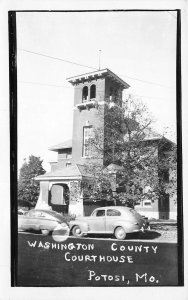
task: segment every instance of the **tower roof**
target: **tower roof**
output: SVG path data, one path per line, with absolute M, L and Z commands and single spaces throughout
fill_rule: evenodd
M 92 72 L 86 73 L 79 75 L 67 78 L 68 82 L 69 82 L 73 85 L 89 80 L 97 79 L 102 77 L 106 77 L 110 78 L 120 85 L 121 85 L 123 89 L 131 87 L 123 80 L 114 73 L 108 69 L 107 68 L 105 69 L 99 70 Z
M 49 150 L 52 151 L 57 151 L 58 153 L 58 150 L 65 149 L 73 148 L 72 147 L 72 139 L 68 139 L 70 140 L 67 140 L 63 142 L 50 147 Z

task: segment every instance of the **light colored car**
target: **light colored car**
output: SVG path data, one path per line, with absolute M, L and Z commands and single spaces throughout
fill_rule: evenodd
M 18 231 L 28 231 L 32 230 L 41 231 L 43 235 L 47 235 L 51 232 L 60 224 L 64 226 L 67 222 L 66 217 L 54 211 L 46 210 L 33 209 L 23 214 L 19 215 L 18 216 Z
M 72 233 L 75 237 L 80 237 L 86 234 L 114 234 L 117 239 L 121 240 L 125 239 L 127 233 L 130 233 L 147 230 L 149 224 L 147 220 L 142 217 L 141 215 L 131 208 L 119 206 L 109 206 L 107 207 L 102 207 L 95 209 L 89 217 L 81 217 L 77 218 L 69 223 L 70 229 Z

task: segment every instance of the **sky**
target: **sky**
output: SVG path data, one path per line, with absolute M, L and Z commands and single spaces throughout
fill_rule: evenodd
M 31 155 L 40 156 L 43 161 L 44 168 L 48 171 L 50 170 L 48 162 L 57 159 L 57 153 L 48 150 L 48 148 L 72 137 L 74 89 L 66 78 L 93 71 L 99 68 L 99 50 L 101 50 L 101 69 L 108 68 L 119 76 L 131 86 L 123 95 L 131 94 L 141 99 L 145 103 L 155 119 L 154 130 L 163 134 L 166 127 L 170 128 L 166 136 L 175 141 L 176 129 L 176 12 L 123 12 L 32 12 L 17 12 L 17 46 L 18 122 L 18 169 L 23 164 L 23 160 Z

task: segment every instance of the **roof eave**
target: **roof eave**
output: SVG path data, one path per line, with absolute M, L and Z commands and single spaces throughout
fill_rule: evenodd
M 53 151 L 58 152 L 59 150 L 72 149 L 72 145 L 71 147 L 65 147 L 53 148 L 52 147 L 47 149 L 50 151 Z
M 51 181 L 58 180 L 56 181 L 72 180 L 80 180 L 84 177 L 82 175 L 74 176 L 66 176 L 68 177 L 64 176 L 45 176 L 44 174 L 44 177 L 41 176 L 35 177 L 36 182 L 37 181 Z
M 123 89 L 124 87 L 125 89 L 130 87 L 130 85 L 129 85 L 118 76 L 110 70 L 108 68 L 104 68 L 106 69 L 98 70 L 93 72 L 87 73 L 72 77 L 67 78 L 67 81 L 71 83 L 73 85 L 80 81 L 89 79 L 89 77 L 98 77 L 104 74 L 105 75 L 110 75 L 115 79 L 116 79 L 119 84 L 122 85 Z

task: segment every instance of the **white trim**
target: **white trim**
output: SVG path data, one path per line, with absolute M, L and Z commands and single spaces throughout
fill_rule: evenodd
M 67 78 L 66 77 L 67 81 L 72 82 L 77 79 L 81 79 L 82 78 L 87 79 L 92 76 L 96 76 L 94 75 L 100 76 L 105 73 L 108 72 L 108 69 L 102 69 L 104 70 L 100 70 L 92 72 L 79 75 Z
M 84 177 L 80 175 L 81 176 L 71 177 L 72 176 L 68 177 L 63 176 L 55 177 L 47 177 L 41 178 L 43 177 L 39 178 L 35 178 L 35 180 L 40 181 L 47 181 L 58 180 L 62 181 L 63 180 L 76 180 L 74 179 L 79 180 L 80 180 Z M 64 178 L 66 179 L 62 179 L 62 177 Z
M 98 105 L 104 105 L 106 102 L 103 100 L 91 100 L 91 101 L 80 103 L 76 105 L 75 105 L 73 109 L 75 110 L 78 109 L 83 109 L 88 107 L 86 106 L 92 106 L 90 105 L 89 104 L 91 104 L 92 102 L 93 106 L 91 107 L 96 107 Z M 88 103 L 88 105 L 86 104 Z
M 83 102 L 76 105 L 76 108 L 81 109 L 95 107 L 97 104 L 98 103 L 94 100 L 90 100 L 92 101 Z
M 53 185 L 61 183 L 62 184 L 66 184 L 69 188 L 70 190 L 70 182 L 68 182 L 60 181 L 62 182 L 58 181 L 57 182 L 55 181 L 51 182 L 49 184 L 49 189 L 50 191 Z

